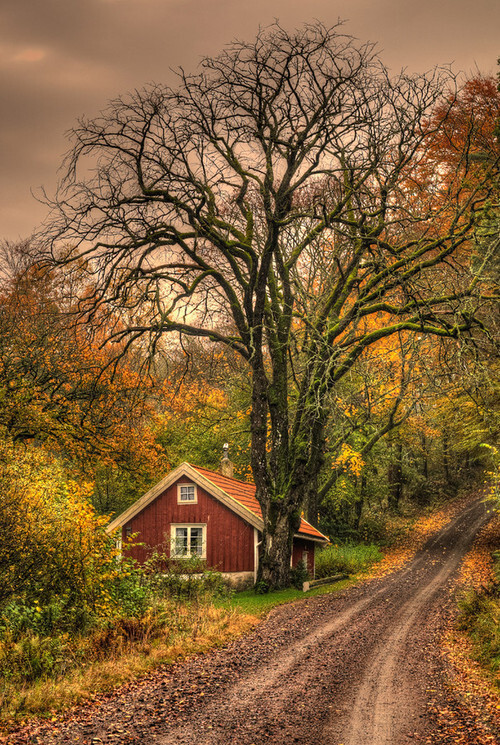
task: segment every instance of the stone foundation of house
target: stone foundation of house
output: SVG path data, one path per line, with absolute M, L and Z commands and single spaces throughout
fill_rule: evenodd
M 242 571 L 238 572 L 221 572 L 222 576 L 234 590 L 241 590 L 249 588 L 254 585 L 254 575 L 253 571 Z
M 253 587 L 254 583 L 254 573 L 251 571 L 242 571 L 240 572 L 220 572 L 220 575 L 231 588 L 238 591 Z M 198 579 L 202 579 L 203 575 L 202 574 L 194 573 L 194 574 L 186 575 L 180 574 L 179 576 L 181 580 Z

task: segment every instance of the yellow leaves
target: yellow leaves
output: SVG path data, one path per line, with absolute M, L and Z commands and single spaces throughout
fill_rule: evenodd
M 60 468 L 49 460 L 47 456 L 37 450 L 25 451 L 17 448 L 8 453 L 2 443 L 0 447 L 2 494 L 3 498 L 0 504 L 0 570 L 4 593 L 23 593 L 41 599 L 49 597 L 63 586 L 73 601 L 101 616 L 108 615 L 111 610 L 110 597 L 107 586 L 119 573 L 118 553 L 103 530 L 108 517 L 97 515 L 88 500 L 92 489 L 91 483 L 66 481 Z
M 348 405 L 343 407 L 343 412 L 346 417 L 350 418 L 354 418 L 358 412 L 358 408 L 353 405 Z
M 346 471 L 350 471 L 353 475 L 357 477 L 361 475 L 362 469 L 365 463 L 360 453 L 352 449 L 348 444 L 344 443 L 341 448 L 339 455 L 332 461 L 332 469 L 338 469 L 340 468 Z
M 228 401 L 227 394 L 219 388 L 208 385 L 205 381 L 201 382 L 194 381 L 188 382 L 184 381 L 178 386 L 170 386 L 176 392 L 168 398 L 168 406 L 164 416 L 165 421 L 175 421 L 181 418 L 185 421 L 196 421 L 201 417 L 207 417 L 207 414 L 215 412 L 224 412 L 228 405 Z

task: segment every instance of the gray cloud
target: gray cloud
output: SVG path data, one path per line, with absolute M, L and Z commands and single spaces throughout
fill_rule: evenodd
M 181 65 L 192 70 L 202 56 L 216 54 L 231 38 L 253 38 L 259 25 L 267 25 L 277 17 L 284 26 L 292 27 L 317 18 L 331 25 L 340 17 L 348 20 L 345 30 L 360 39 L 378 42 L 384 60 L 394 69 L 405 66 L 412 70 L 427 70 L 436 64 L 453 63 L 457 70 L 495 72 L 499 47 L 500 7 L 498 0 L 440 0 L 322 0 L 309 0 L 307 6 L 300 0 L 89 0 L 2 0 L 0 7 L 0 92 L 1 110 L 0 143 L 0 238 L 16 239 L 30 233 L 46 212 L 31 196 L 30 190 L 44 184 L 50 192 L 54 188 L 62 154 L 68 146 L 64 134 L 81 114 L 95 115 L 112 97 L 153 81 L 173 81 L 172 69 Z

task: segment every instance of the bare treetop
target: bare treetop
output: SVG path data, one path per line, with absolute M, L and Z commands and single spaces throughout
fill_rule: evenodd
M 473 302 L 465 313 L 464 299 L 476 293 L 478 282 L 466 271 L 455 271 L 476 220 L 476 214 L 487 193 L 487 173 L 470 187 L 463 164 L 455 179 L 445 176 L 427 152 L 453 103 L 442 96 L 455 84 L 451 72 L 442 69 L 424 76 L 389 75 L 370 44 L 361 44 L 335 28 L 316 23 L 290 34 L 277 24 L 261 31 L 252 43 L 234 42 L 217 57 L 204 59 L 198 74 L 180 73 L 176 90 L 157 84 L 117 100 L 96 120 L 82 120 L 71 134 L 72 147 L 45 241 L 52 258 L 88 278 L 83 310 L 108 307 L 122 312 L 116 338 L 148 337 L 154 346 L 168 332 L 208 338 L 237 350 L 250 364 L 254 391 L 252 415 L 252 468 L 270 537 L 282 529 L 283 550 L 296 513 L 319 468 L 329 392 L 372 344 L 401 331 L 455 338 L 478 323 Z M 431 117 L 438 104 L 443 104 L 439 120 Z

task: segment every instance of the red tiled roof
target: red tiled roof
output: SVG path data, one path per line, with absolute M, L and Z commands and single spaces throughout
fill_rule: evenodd
M 245 483 L 233 478 L 226 477 L 219 473 L 197 466 L 190 464 L 194 469 L 233 499 L 246 508 L 262 520 L 262 513 L 261 508 L 255 496 L 256 488 L 253 483 Z M 328 539 L 314 527 L 301 517 L 301 521 L 298 533 L 313 538 L 327 541 Z

